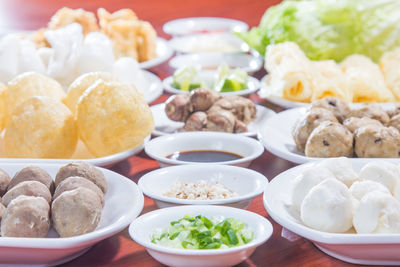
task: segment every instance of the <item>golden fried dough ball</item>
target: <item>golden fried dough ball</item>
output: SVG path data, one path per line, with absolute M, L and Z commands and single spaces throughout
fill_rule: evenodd
M 5 129 L 4 141 L 5 145 L 5 153 L 7 157 L 42 158 L 70 158 L 74 152 L 78 139 L 76 124 L 74 117 L 70 110 L 63 103 L 51 98 L 34 96 L 25 101 L 24 103 L 15 109 Z
M 4 93 L 5 113 L 6 122 L 8 122 L 10 116 L 14 109 L 16 108 L 26 100 L 33 96 L 45 96 L 53 98 L 57 100 L 61 101 L 66 95 L 63 89 L 59 83 L 53 79 L 38 73 L 32 72 L 26 72 L 17 76 L 7 83 L 7 88 Z
M 64 102 L 75 116 L 76 110 L 76 106 L 80 97 L 87 88 L 93 84 L 96 80 L 101 79 L 104 81 L 117 81 L 118 78 L 112 74 L 107 72 L 90 72 L 80 76 L 69 86 L 66 98 L 65 97 Z
M 2 83 L 0 83 L 0 131 L 2 131 L 5 125 L 6 116 L 5 111 L 5 92 L 7 87 Z
M 154 127 L 154 121 L 150 110 L 142 94 L 132 85 L 124 84 L 117 82 L 106 82 L 98 80 L 86 90 L 84 94 L 80 99 L 77 106 L 77 121 L 80 137 L 88 149 L 94 156 L 99 157 L 117 153 L 137 146 L 141 144 L 146 136 L 150 134 Z
M 121 9 L 112 13 L 110 13 L 103 8 L 98 8 L 97 13 L 99 20 L 100 27 L 103 28 L 107 26 L 107 24 L 111 22 L 119 19 L 126 20 L 137 20 L 138 18 L 134 11 L 130 9 Z
M 94 13 L 86 11 L 82 8 L 76 9 L 72 9 L 65 7 L 58 10 L 52 17 L 48 25 L 48 29 L 57 29 L 68 25 L 74 23 L 79 23 L 82 27 L 84 35 L 94 31 L 98 31 L 99 29 L 96 18 Z

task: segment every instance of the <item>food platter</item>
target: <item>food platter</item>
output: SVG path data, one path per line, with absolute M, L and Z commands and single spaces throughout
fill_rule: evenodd
M 92 246 L 98 242 L 117 233 L 122 230 L 135 218 L 139 215 L 142 210 L 144 202 L 143 196 L 137 185 L 125 177 L 109 170 L 101 169 L 105 176 L 109 187 L 105 197 L 105 204 L 100 222 L 96 230 L 90 233 L 68 238 L 59 238 L 55 231 L 51 229 L 47 238 L 24 238 L 4 237 L 0 238 L 0 246 L 1 266 L 51 266 L 61 264 L 74 258 L 86 252 Z M 58 170 L 63 165 L 59 164 L 37 163 L 27 160 L 22 160 L 17 163 L 0 163 L 0 168 L 4 170 L 11 176 L 24 167 L 29 164 L 38 166 L 46 171 L 54 178 Z
M 331 256 L 347 262 L 358 264 L 381 265 L 396 265 L 400 264 L 400 258 L 397 252 L 400 247 L 400 234 L 364 234 L 344 233 L 340 234 L 323 232 L 312 229 L 306 226 L 300 221 L 298 212 L 294 212 L 291 208 L 291 194 L 294 179 L 305 169 L 313 163 L 310 163 L 292 168 L 278 175 L 270 182 L 265 191 L 263 197 L 264 205 L 270 216 L 278 223 L 288 230 L 313 242 L 321 250 Z M 352 164 L 356 171 L 360 170 L 363 165 L 364 167 L 365 162 L 356 161 Z
M 173 55 L 173 51 L 169 46 L 166 40 L 162 38 L 158 37 L 156 39 L 156 58 L 154 58 L 150 60 L 142 62 L 139 63 L 139 66 L 144 69 L 148 69 L 156 66 L 161 64 L 166 61 Z
M 301 115 L 306 113 L 307 108 L 304 107 L 300 108 L 295 108 L 283 111 L 268 119 L 264 124 L 258 135 L 260 141 L 262 142 L 266 149 L 277 156 L 292 162 L 300 164 L 320 160 L 322 158 L 308 157 L 306 156 L 296 148 L 296 145 L 292 136 L 292 130 L 296 122 Z M 377 158 L 350 158 L 351 161 L 365 162 L 373 160 L 382 160 Z M 381 104 L 382 107 L 387 108 L 391 107 L 394 105 L 390 103 L 386 104 Z M 392 161 L 398 161 L 398 158 L 385 158 L 385 160 Z M 359 106 L 359 104 L 354 104 L 351 106 Z
M 183 131 L 182 126 L 183 128 L 184 122 L 178 122 L 170 120 L 166 115 L 164 110 L 166 105 L 163 102 L 162 104 L 154 105 L 150 107 L 152 112 L 155 123 L 155 128 L 152 133 L 153 135 L 158 136 L 179 132 Z M 248 129 L 249 131 L 245 133 L 241 133 L 241 135 L 252 136 L 256 136 L 259 131 L 261 130 L 264 123 L 267 119 L 275 114 L 275 112 L 265 107 L 260 105 L 256 105 L 257 111 L 256 119 L 248 124 Z

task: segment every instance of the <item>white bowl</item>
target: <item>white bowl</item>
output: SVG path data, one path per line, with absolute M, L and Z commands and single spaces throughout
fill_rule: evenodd
M 233 95 L 240 96 L 247 96 L 256 92 L 260 88 L 260 84 L 259 80 L 251 76 L 248 76 L 247 88 L 239 91 L 223 92 L 217 92 L 223 96 Z M 201 70 L 198 74 L 202 81 L 203 79 L 208 86 L 214 84 L 218 77 L 217 71 L 209 70 Z M 185 94 L 189 91 L 184 91 L 176 88 L 172 86 L 173 80 L 173 76 L 169 76 L 163 80 L 163 85 L 166 91 L 172 94 Z
M 138 185 L 144 194 L 152 198 L 157 206 L 161 208 L 180 205 L 222 205 L 245 209 L 249 206 L 253 198 L 262 193 L 268 182 L 267 178 L 263 175 L 250 169 L 226 165 L 214 165 L 210 166 L 204 165 L 181 165 L 154 170 L 139 178 Z M 198 200 L 182 199 L 164 196 L 163 193 L 170 189 L 176 181 L 194 183 L 200 180 L 204 180 L 212 184 L 218 182 L 238 194 L 238 196 L 226 199 L 208 200 Z
M 181 35 L 197 33 L 208 32 L 244 32 L 248 30 L 248 25 L 241 21 L 232 19 L 215 17 L 188 17 L 190 18 L 185 18 L 173 20 L 168 22 L 163 25 L 163 31 L 168 34 L 173 35 Z
M 250 51 L 249 46 L 242 40 L 233 34 L 229 33 L 207 33 L 205 34 L 194 34 L 176 37 L 175 37 L 168 41 L 168 45 L 174 50 L 179 53 L 200 53 L 198 52 L 206 53 L 210 52 L 229 53 L 246 52 Z
M 170 266 L 213 267 L 235 265 L 243 261 L 251 255 L 257 247 L 264 243 L 271 236 L 273 229 L 271 223 L 265 218 L 257 214 L 245 210 L 222 206 L 194 205 L 186 206 L 172 207 L 153 211 L 145 214 L 136 219 L 129 227 L 129 232 L 133 240 L 145 247 L 150 255 L 155 259 L 163 264 Z M 224 249 L 197 250 L 193 249 L 180 249 L 164 247 L 151 242 L 151 236 L 156 228 L 164 228 L 172 221 L 179 219 L 190 214 L 195 216 L 200 214 L 207 217 L 222 216 L 236 218 L 245 222 L 254 232 L 254 239 L 247 244 L 241 246 Z
M 135 183 L 123 176 L 109 170 L 100 168 L 104 174 L 108 184 L 108 189 L 105 195 L 105 204 L 102 213 L 101 219 L 98 226 L 93 232 L 77 236 L 65 238 L 60 238 L 53 228 L 51 228 L 47 238 L 30 238 L 0 237 L 0 264 L 4 266 L 51 266 L 60 264 L 75 258 L 85 252 L 92 246 L 98 242 L 111 236 L 121 231 L 135 219 L 143 209 L 144 201 L 143 195 Z M 27 160 L 23 163 L 0 163 L 0 168 L 7 172 L 11 177 L 18 171 L 28 165 L 35 165 L 45 170 L 54 178 L 59 169 L 64 164 L 36 164 Z
M 178 55 L 174 57 L 169 61 L 169 65 L 173 68 L 176 69 L 189 66 L 199 66 L 203 69 L 217 69 L 222 62 L 226 63 L 229 67 L 234 68 L 239 68 L 249 73 L 255 72 L 259 70 L 262 66 L 263 62 L 262 58 L 252 54 L 240 53 L 232 53 L 228 54 L 224 53 L 212 52 L 214 53 L 195 53 Z
M 294 167 L 276 176 L 266 187 L 263 198 L 265 207 L 269 215 L 278 223 L 287 229 L 296 234 L 312 241 L 321 250 L 331 256 L 350 263 L 374 265 L 400 265 L 400 234 L 375 234 L 331 233 L 315 230 L 304 225 L 300 219 L 299 212 L 295 212 L 291 207 L 291 194 L 293 189 L 294 179 L 299 175 L 307 168 L 316 163 L 309 163 Z M 367 162 L 353 161 L 352 164 L 354 170 L 358 173 Z
M 264 151 L 264 147 L 258 141 L 248 137 L 231 133 L 213 132 L 183 132 L 157 137 L 145 144 L 145 152 L 152 158 L 158 161 L 159 167 L 165 167 L 174 165 L 191 164 L 215 164 L 234 165 L 242 167 L 247 167 L 250 165 L 251 161 L 260 156 Z M 166 158 L 170 155 L 176 152 L 193 151 L 195 150 L 209 150 L 227 152 L 242 156 L 242 158 L 230 161 L 214 162 L 202 163 L 190 162 Z
M 161 64 L 166 61 L 173 55 L 173 51 L 170 47 L 165 39 L 157 37 L 155 41 L 156 47 L 156 57 L 152 59 L 142 62 L 139 63 L 140 68 L 144 69 L 148 69 L 156 66 Z

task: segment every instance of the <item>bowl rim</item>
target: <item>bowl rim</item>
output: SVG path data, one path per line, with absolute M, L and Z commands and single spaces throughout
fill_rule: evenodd
M 154 170 L 144 175 L 139 179 L 138 184 L 139 187 L 146 196 L 153 198 L 151 199 L 177 204 L 193 205 L 220 204 L 228 204 L 242 201 L 251 199 L 263 193 L 268 183 L 268 179 L 262 174 L 256 171 L 246 168 L 236 166 L 228 165 L 213 165 L 212 169 L 216 171 L 222 171 L 228 170 L 237 171 L 237 173 L 242 175 L 244 174 L 247 176 L 246 179 L 252 179 L 256 181 L 260 181 L 260 186 L 254 190 L 245 194 L 230 198 L 225 199 L 205 200 L 194 200 L 182 199 L 171 197 L 164 196 L 156 193 L 150 189 L 145 185 L 145 181 L 150 177 L 157 176 L 163 172 L 171 172 L 173 173 L 181 170 L 189 175 L 191 172 L 195 173 L 200 170 L 210 168 L 206 165 L 192 164 L 187 165 L 181 165 L 171 166 L 164 168 Z M 170 180 L 175 178 L 171 176 Z
M 202 205 L 187 205 L 183 206 L 178 206 L 159 209 L 144 214 L 134 220 L 129 227 L 129 234 L 134 241 L 148 249 L 164 253 L 170 254 L 191 256 L 206 255 L 216 255 L 229 254 L 259 246 L 268 240 L 271 236 L 273 232 L 273 227 L 270 221 L 264 217 L 256 213 L 242 209 L 224 206 Z M 199 213 L 197 210 L 220 210 L 222 216 L 226 212 L 231 213 L 238 213 L 245 214 L 248 219 L 247 221 L 252 220 L 257 220 L 257 224 L 262 225 L 262 229 L 252 229 L 255 235 L 253 240 L 246 244 L 239 246 L 221 249 L 209 249 L 205 250 L 197 249 L 187 249 L 171 248 L 155 244 L 148 240 L 138 239 L 134 229 L 139 222 L 148 220 L 156 216 L 162 216 L 167 213 L 179 209 L 183 209 L 182 214 L 188 210 Z
M 223 165 L 232 165 L 239 164 L 251 161 L 259 157 L 263 153 L 265 149 L 263 145 L 257 140 L 246 136 L 239 135 L 231 133 L 206 131 L 195 131 L 191 132 L 186 132 L 174 133 L 167 135 L 159 136 L 151 140 L 145 144 L 144 149 L 145 153 L 152 158 L 162 163 L 173 165 L 202 164 Z M 152 148 L 157 144 L 165 142 L 172 142 L 181 139 L 185 137 L 194 140 L 199 138 L 212 140 L 216 137 L 220 137 L 222 141 L 223 140 L 228 141 L 235 141 L 243 143 L 247 143 L 250 149 L 254 150 L 252 154 L 248 156 L 233 160 L 228 161 L 216 162 L 192 162 L 170 159 L 160 155 L 158 148 Z M 234 153 L 236 151 L 228 151 Z
M 248 75 L 247 88 L 243 89 L 244 90 L 225 92 L 217 92 L 218 93 L 223 96 L 234 95 L 239 96 L 248 95 L 256 92 L 261 88 L 261 84 L 259 80 L 256 78 L 252 76 Z M 162 82 L 163 88 L 168 92 L 174 94 L 184 94 L 192 92 L 190 91 L 186 91 L 178 89 L 172 86 L 173 76 L 174 75 L 171 75 L 162 80 Z M 211 77 L 216 75 L 218 71 L 214 70 L 200 70 L 198 73 L 204 76 Z M 249 88 L 249 84 L 254 86 L 253 88 Z M 211 90 L 215 92 L 217 91 Z

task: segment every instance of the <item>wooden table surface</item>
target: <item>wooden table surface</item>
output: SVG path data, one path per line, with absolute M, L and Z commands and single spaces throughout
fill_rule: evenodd
M 238 19 L 246 22 L 251 26 L 257 26 L 266 8 L 281 1 L 252 0 L 125 0 L 5 0 L 0 0 L 0 32 L 11 30 L 31 30 L 45 26 L 53 13 L 58 9 L 64 6 L 75 8 L 81 7 L 87 10 L 96 11 L 100 6 L 112 11 L 122 8 L 132 8 L 141 19 L 150 21 L 155 28 L 159 36 L 167 39 L 170 37 L 162 31 L 162 25 L 169 20 L 185 17 L 200 16 L 214 16 Z M 345 266 L 350 265 L 329 256 L 320 251 L 311 243 L 303 238 L 292 243 L 281 236 L 282 228 L 270 218 L 264 208 L 261 195 L 252 202 L 248 209 L 268 218 L 272 222 L 274 230 L 273 235 L 265 244 L 257 248 L 253 255 L 238 266 Z M 130 237 L 126 227 L 122 232 L 95 245 L 85 254 L 61 266 L 67 267 L 78 266 L 160 266 L 161 264 L 152 259 L 143 247 L 135 243 Z M 111 169 L 129 178 L 135 182 L 144 174 L 158 168 L 158 164 L 143 152 L 113 166 Z M 270 180 L 280 173 L 295 165 L 277 157 L 265 151 L 262 156 L 255 160 L 250 167 L 263 174 Z M 150 70 L 162 79 L 172 74 L 173 70 L 165 63 Z M 144 208 L 142 214 L 156 208 L 150 198 L 145 197 Z M 265 102 L 254 95 L 250 98 L 257 103 L 274 108 L 271 104 Z M 163 95 L 152 104 L 163 102 L 169 96 Z M 265 74 L 263 70 L 254 75 L 260 79 Z

